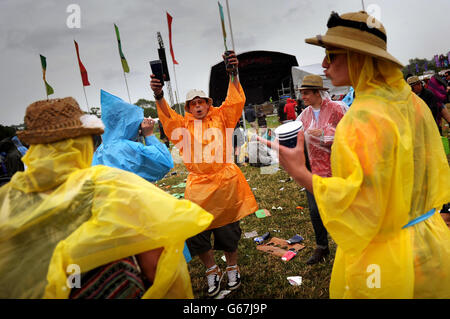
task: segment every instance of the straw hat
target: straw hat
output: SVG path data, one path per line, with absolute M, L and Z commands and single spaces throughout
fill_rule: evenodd
M 212 101 L 214 101 L 209 97 L 202 91 L 200 90 L 192 89 L 187 93 L 185 105 L 185 111 L 190 112 L 188 106 L 190 101 L 197 97 L 207 99 L 209 104 L 212 105 Z
M 323 82 L 322 78 L 318 75 L 306 75 L 303 79 L 302 85 L 301 86 L 298 90 L 324 90 L 328 90 L 328 88 L 324 88 L 323 86 Z
M 407 83 L 412 86 L 413 85 L 421 81 L 420 80 L 418 77 L 419 76 L 412 76 L 407 78 Z
M 403 65 L 397 59 L 387 52 L 387 40 L 386 31 L 383 25 L 372 16 L 368 15 L 364 10 L 359 12 L 347 13 L 340 16 L 335 12 L 332 12 L 327 24 L 328 29 L 325 35 L 317 35 L 317 37 L 305 39 L 305 43 L 326 47 L 334 47 L 346 49 L 394 62 L 403 69 Z
M 101 135 L 104 131 L 104 126 L 101 120 L 94 115 L 84 115 L 75 99 L 71 97 L 66 98 L 45 100 L 35 102 L 28 106 L 25 117 L 26 130 L 18 131 L 17 134 L 20 140 L 28 144 L 42 144 L 51 143 L 66 139 L 87 135 Z

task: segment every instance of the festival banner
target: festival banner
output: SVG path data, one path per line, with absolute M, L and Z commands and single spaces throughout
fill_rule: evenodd
M 172 43 L 172 29 L 171 27 L 173 18 L 172 17 L 168 12 L 166 12 L 167 16 L 168 27 L 169 35 L 169 39 L 170 51 L 172 58 L 173 64 L 177 64 L 179 63 L 175 60 L 174 53 Z
M 126 59 L 123 53 L 121 45 L 121 42 L 119 30 L 116 24 L 114 24 L 116 35 L 118 43 L 118 47 L 122 65 L 123 69 L 124 72 L 129 73 L 130 70 Z
M 78 43 L 74 40 L 78 62 L 81 76 L 82 80 L 83 86 L 89 86 L 90 84 L 88 78 L 87 70 L 85 68 L 80 58 L 79 51 Z
M 53 88 L 47 83 L 46 78 L 46 69 L 47 65 L 46 61 L 46 57 L 40 55 L 41 64 L 43 73 L 43 78 L 46 88 L 46 92 L 47 96 L 53 94 L 54 92 Z
M 435 59 L 436 67 L 440 67 L 440 63 L 438 55 L 435 55 L 434 57 Z

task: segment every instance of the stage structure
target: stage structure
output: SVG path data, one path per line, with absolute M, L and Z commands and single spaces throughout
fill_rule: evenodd
M 239 62 L 239 78 L 246 96 L 246 104 L 262 104 L 269 101 L 276 101 L 287 96 L 295 97 L 294 87 L 292 79 L 292 66 L 299 66 L 295 56 L 283 53 L 270 51 L 251 51 L 237 55 Z M 209 87 L 209 95 L 213 100 L 213 106 L 220 106 L 226 97 L 228 85 L 227 74 L 225 70 L 224 62 L 222 61 L 211 68 Z

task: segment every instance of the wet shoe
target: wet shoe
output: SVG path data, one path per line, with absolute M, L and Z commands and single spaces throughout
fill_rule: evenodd
M 328 247 L 326 248 L 316 248 L 313 253 L 313 254 L 306 262 L 306 264 L 311 265 L 324 261 L 326 256 L 328 256 L 330 252 Z
M 208 284 L 208 291 L 207 293 L 209 297 L 213 297 L 217 295 L 219 293 L 220 289 L 220 284 L 223 278 L 224 274 L 220 268 L 216 265 L 206 271 L 206 275 Z
M 237 265 L 233 265 L 235 266 L 228 266 L 226 269 L 226 270 L 228 277 L 227 289 L 230 290 L 234 290 L 238 288 L 240 286 L 241 282 L 240 273 L 239 269 Z

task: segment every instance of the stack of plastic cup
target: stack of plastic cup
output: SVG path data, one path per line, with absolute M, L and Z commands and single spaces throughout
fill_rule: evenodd
M 284 124 L 276 128 L 275 131 L 276 137 L 278 138 L 279 144 L 290 148 L 295 148 L 297 144 L 297 137 L 299 132 L 302 128 L 302 126 L 303 126 L 301 121 L 293 121 Z

